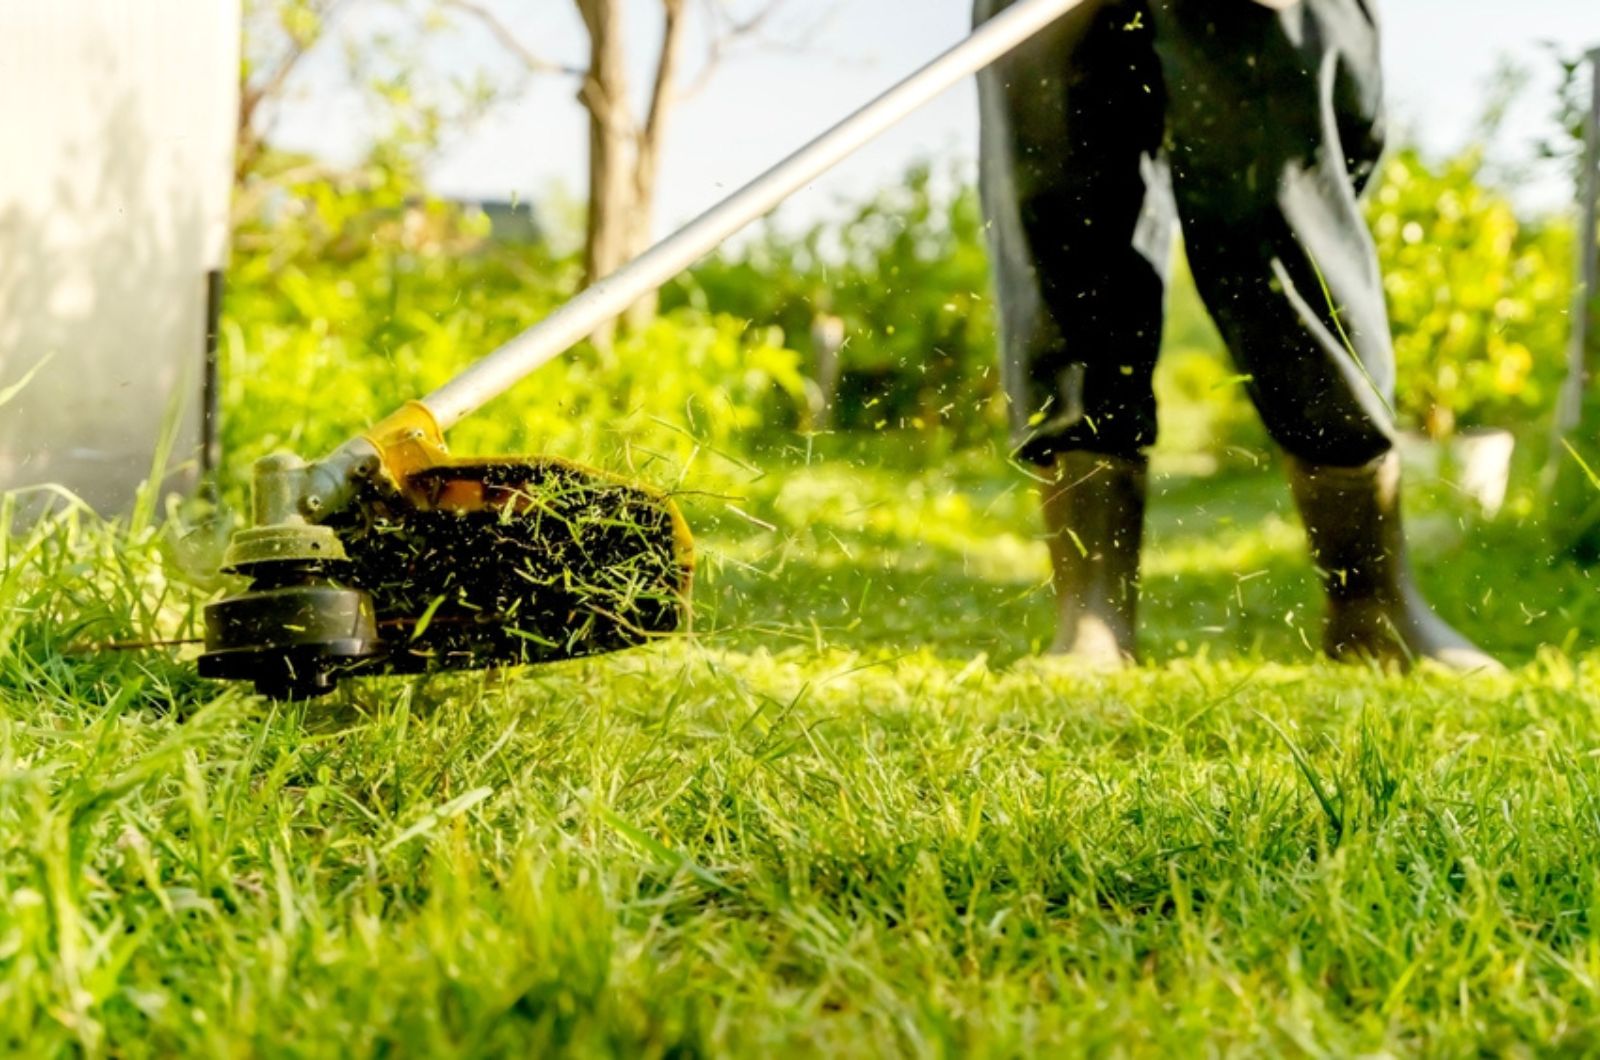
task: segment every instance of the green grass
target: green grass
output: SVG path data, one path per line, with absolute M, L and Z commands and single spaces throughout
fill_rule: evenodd
M 327 703 L 281 708 L 194 680 L 179 653 L 74 654 L 79 644 L 191 630 L 196 596 L 167 578 L 172 549 L 147 525 L 116 535 L 76 517 L 8 542 L 0 577 L 0 1049 L 38 1054 L 712 1054 L 1413 1053 L 1600 1052 L 1600 697 L 1599 610 L 1582 571 L 1546 565 L 1531 530 L 1457 519 L 1447 505 L 1426 505 L 1415 521 L 1420 575 L 1445 612 L 1516 664 L 1507 678 L 1399 677 L 1315 661 L 1316 594 L 1284 488 L 1267 474 L 1160 478 L 1146 579 L 1146 668 L 1098 679 L 1028 660 L 1050 631 L 1045 562 L 1022 479 L 989 458 L 936 473 L 794 459 L 721 498 L 690 502 L 705 550 L 697 636 L 648 651 L 532 672 L 356 683 Z

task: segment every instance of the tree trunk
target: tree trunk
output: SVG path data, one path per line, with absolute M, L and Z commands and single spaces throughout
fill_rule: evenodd
M 635 120 L 629 95 L 626 53 L 623 30 L 623 0 L 575 0 L 591 40 L 590 66 L 579 97 L 590 117 L 589 215 L 585 257 L 586 283 L 598 282 L 650 247 L 663 144 L 674 102 L 684 39 L 686 0 L 662 0 L 663 32 L 647 114 L 642 125 Z M 625 317 L 631 326 L 644 326 L 654 315 L 659 301 L 653 293 L 631 308 Z M 600 345 L 608 345 L 615 332 L 610 326 L 595 338 Z
M 590 285 L 613 273 L 630 259 L 633 240 L 631 216 L 636 204 L 630 165 L 634 136 L 629 105 L 622 0 L 576 0 L 590 38 L 590 66 L 579 97 L 590 118 L 589 210 L 585 251 L 585 282 Z M 615 327 L 607 324 L 593 339 L 601 348 L 610 347 Z
M 676 85 L 683 44 L 685 0 L 663 0 L 663 34 L 646 121 L 638 132 L 633 181 L 633 205 L 629 222 L 629 257 L 640 255 L 650 247 L 652 240 L 663 143 L 670 114 L 676 101 Z M 632 327 L 644 326 L 657 313 L 659 298 L 653 293 L 644 297 L 629 310 L 626 318 Z

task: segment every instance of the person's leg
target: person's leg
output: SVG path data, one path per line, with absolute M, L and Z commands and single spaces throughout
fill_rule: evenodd
M 1096 668 L 1115 669 L 1137 662 L 1137 621 L 1140 568 L 1147 481 L 1144 457 L 1118 457 L 1082 450 L 1058 453 L 1050 473 L 1050 482 L 1040 487 L 1057 603 L 1057 628 L 1051 652 Z
M 1305 0 L 1277 13 L 1255 4 L 1189 0 L 1153 0 L 1162 65 L 1168 84 L 1173 177 L 1192 271 L 1209 308 L 1242 369 L 1268 430 L 1288 454 L 1291 481 L 1329 597 L 1325 647 L 1336 658 L 1358 655 L 1405 661 L 1426 657 L 1469 669 L 1493 664 L 1429 610 L 1407 572 L 1399 512 L 1399 467 L 1393 444 L 1394 357 L 1378 261 L 1356 198 L 1381 149 L 1378 33 L 1363 0 Z
M 981 180 L 1002 321 L 1002 364 L 1020 458 L 1047 469 L 1043 504 L 1059 606 L 1059 627 L 1054 650 L 1096 665 L 1119 665 L 1134 658 L 1139 554 L 1144 519 L 1145 449 L 1155 438 L 1155 406 L 1151 377 L 1159 348 L 1165 286 L 1174 224 L 1164 163 L 1160 156 L 1164 104 L 1144 0 L 1093 0 L 981 77 L 982 127 Z M 978 0 L 978 20 L 1005 6 L 1004 0 Z
M 1441 619 L 1418 590 L 1407 566 L 1400 510 L 1400 463 L 1398 454 L 1392 452 L 1358 468 L 1311 464 L 1289 457 L 1290 482 L 1307 528 L 1312 554 L 1324 581 L 1328 607 L 1323 639 L 1326 652 L 1336 659 L 1374 659 L 1408 664 L 1425 658 L 1459 671 L 1498 670 L 1499 665 Z

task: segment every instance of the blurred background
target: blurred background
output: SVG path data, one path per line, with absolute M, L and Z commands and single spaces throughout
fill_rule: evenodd
M 530 323 L 592 276 L 605 273 L 957 38 L 970 24 L 966 1 L 786 3 L 767 0 L 254 0 L 246 5 L 233 283 L 224 345 L 229 407 L 264 411 L 230 418 L 227 450 L 243 458 L 280 444 L 313 451 Z M 949 94 L 674 286 L 567 370 L 544 374 L 511 400 L 517 416 L 485 417 L 462 431 L 469 444 L 516 445 L 508 431 L 583 450 L 599 440 L 573 438 L 574 424 L 620 423 L 638 412 L 739 450 L 794 431 L 913 432 L 923 452 L 1001 444 L 992 312 L 973 183 L 976 104 L 969 86 Z M 1587 84 L 1578 60 L 1600 37 L 1600 21 L 1585 0 L 1540 0 L 1514 8 L 1486 0 L 1398 0 L 1383 6 L 1396 134 L 1383 181 L 1369 200 L 1400 343 L 1402 418 L 1436 443 L 1488 426 L 1539 434 L 1566 377 L 1575 267 L 1574 208 Z M 1191 289 L 1179 278 L 1162 375 L 1166 421 L 1162 451 L 1203 463 L 1263 449 L 1261 435 Z M 307 404 L 332 391 L 342 395 L 334 411 Z

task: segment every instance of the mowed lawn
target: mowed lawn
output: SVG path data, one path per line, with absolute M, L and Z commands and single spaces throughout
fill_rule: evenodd
M 1538 531 L 1462 517 L 1449 501 L 1424 505 L 1415 522 L 1420 576 L 1447 614 L 1515 665 L 1508 677 L 1395 676 L 1316 662 L 1316 589 L 1286 492 L 1273 472 L 1159 476 L 1146 581 L 1146 667 L 1123 676 L 1089 676 L 1030 658 L 1051 631 L 1045 561 L 1024 479 L 997 459 L 966 459 L 939 473 L 790 455 L 730 495 L 687 500 L 703 542 L 696 636 L 625 656 L 517 673 L 355 683 L 328 702 L 281 707 L 195 680 L 177 653 L 78 654 L 84 643 L 172 630 L 193 598 L 161 581 L 146 533 L 119 547 L 89 525 L 8 541 L 0 605 L 0 1048 L 37 1054 L 580 1055 L 1471 1054 L 1600 1052 L 1600 606 L 1583 571 L 1548 564 Z

